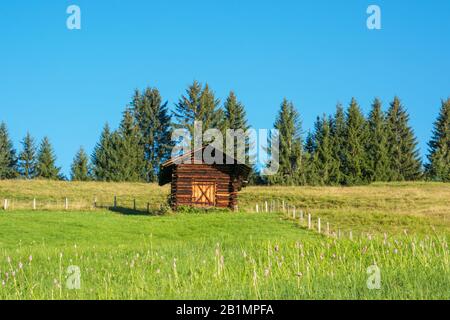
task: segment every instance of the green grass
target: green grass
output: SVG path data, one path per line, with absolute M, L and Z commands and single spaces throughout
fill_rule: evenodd
M 155 215 L 167 197 L 168 188 L 145 184 L 119 183 L 84 183 L 33 181 L 0 181 L 0 199 L 10 199 L 10 211 L 0 210 L 0 299 L 310 299 L 450 299 L 450 275 L 448 242 L 450 238 L 450 185 L 438 183 L 396 183 L 347 188 L 335 187 L 247 187 L 240 194 L 240 212 L 214 211 L 203 213 L 193 210 L 175 214 Z M 317 217 L 321 218 L 323 231 L 327 221 L 333 232 L 341 230 L 344 237 L 339 239 L 308 230 L 298 216 L 299 209 L 313 213 L 313 228 L 317 227 Z M 297 208 L 297 219 L 292 220 L 292 213 L 254 213 L 255 203 L 261 207 L 272 200 L 283 201 Z M 81 290 L 70 290 L 66 287 L 67 269 L 71 265 L 81 268 Z M 377 264 L 381 273 L 381 290 L 368 290 L 366 283 L 368 278 L 367 267 Z M 119 208 L 115 211 L 104 209 L 111 206 L 116 195 Z M 70 210 L 62 210 L 65 196 L 69 198 Z M 38 202 L 38 211 L 29 210 L 34 197 Z M 146 215 L 146 202 L 151 203 L 153 215 Z M 102 208 L 93 209 L 93 198 Z M 138 210 L 131 210 L 135 198 Z M 351 229 L 354 240 L 348 239 Z
M 330 222 L 335 229 L 357 232 L 398 234 L 406 230 L 418 234 L 425 235 L 435 230 L 441 233 L 450 233 L 450 207 L 448 203 L 450 198 L 450 184 L 423 182 L 404 182 L 402 183 L 379 183 L 366 186 L 348 187 L 248 187 L 243 189 L 239 196 L 239 207 L 241 211 L 250 212 L 255 211 L 255 204 L 263 205 L 265 201 L 283 200 L 290 205 L 309 212 L 315 217 L 321 217 L 325 222 Z M 161 204 L 165 204 L 169 191 L 168 186 L 160 187 L 154 184 L 133 183 L 79 182 L 9 180 L 0 182 L 0 206 L 5 198 L 10 200 L 9 210 L 30 210 L 34 199 L 36 199 L 38 210 L 61 211 L 64 207 L 64 199 L 68 197 L 70 210 L 77 211 L 93 210 L 94 199 L 98 200 L 96 205 L 103 208 L 112 207 L 115 195 L 119 206 L 125 211 L 134 207 L 133 199 L 139 211 L 145 212 L 149 202 L 151 213 L 158 213 Z
M 449 298 L 449 255 L 446 237 L 403 237 L 389 240 L 384 244 L 382 239 L 335 240 L 306 230 L 277 214 L 226 213 L 186 214 L 163 216 L 138 216 L 96 211 L 92 212 L 17 212 L 3 213 L 0 217 L 0 279 L 5 282 L 0 289 L 0 298 L 6 299 L 201 299 L 225 298 L 230 299 L 363 299 L 396 298 L 400 299 Z M 375 263 L 380 267 L 382 281 L 381 290 L 369 290 L 366 285 L 368 267 Z M 81 271 L 81 290 L 66 289 L 66 270 L 71 265 L 79 266 Z

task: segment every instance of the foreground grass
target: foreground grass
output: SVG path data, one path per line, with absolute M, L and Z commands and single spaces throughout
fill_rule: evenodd
M 434 235 L 422 237 L 403 236 L 385 240 L 380 238 L 349 240 L 328 238 L 306 230 L 277 214 L 226 213 L 186 214 L 163 216 L 123 215 L 106 211 L 72 212 L 32 212 L 20 211 L 0 214 L 0 299 L 7 299 L 201 299 L 344 299 L 425 299 L 450 299 L 450 292 L 448 237 Z M 367 268 L 375 263 L 381 270 L 381 290 L 369 290 L 366 284 L 368 277 Z M 81 289 L 69 290 L 66 286 L 68 266 L 79 266 L 81 274 Z
M 434 183 L 395 183 L 346 188 L 340 187 L 247 187 L 240 194 L 240 213 L 223 212 L 168 214 L 161 216 L 147 214 L 147 202 L 151 205 L 151 213 L 162 213 L 158 208 L 164 203 L 170 189 L 150 184 L 123 183 L 24 181 L 0 181 L 0 200 L 9 199 L 9 211 L 0 210 L 0 299 L 224 299 L 450 299 L 450 279 L 448 242 L 450 238 L 450 184 Z M 305 221 L 295 220 L 286 213 L 252 213 L 257 203 L 261 209 L 266 201 L 286 204 L 313 214 L 313 228 L 319 216 L 322 220 L 322 231 L 328 221 L 333 231 L 340 230 L 347 236 L 340 239 L 320 235 L 305 228 Z M 77 266 L 81 273 L 81 290 L 69 290 L 66 285 L 69 266 Z M 375 264 L 381 272 L 381 289 L 369 290 L 366 283 L 368 279 L 367 268 Z M 115 196 L 118 206 L 114 212 L 104 209 L 112 206 Z M 69 199 L 69 210 L 63 210 L 65 197 Z M 37 211 L 30 210 L 34 198 L 37 202 Z M 350 229 L 354 240 L 348 239 Z

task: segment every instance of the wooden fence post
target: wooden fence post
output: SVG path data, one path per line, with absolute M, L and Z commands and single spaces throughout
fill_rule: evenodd
M 308 229 L 311 229 L 311 214 L 308 214 Z
M 265 206 L 266 214 L 268 211 L 268 203 L 269 202 L 265 201 Z
M 283 199 L 282 201 L 282 210 L 284 213 L 285 209 L 285 203 Z
M 304 219 L 303 213 L 303 210 L 300 210 L 300 219 L 302 223 Z
M 33 199 L 32 208 L 34 210 L 36 210 L 36 199 L 35 198 Z
M 117 206 L 117 196 L 114 196 L 114 208 L 118 207 Z
M 350 240 L 353 240 L 353 235 L 351 229 L 349 232 L 349 236 Z
M 318 218 L 317 223 L 317 227 L 318 233 L 321 233 L 321 222 L 320 218 Z
M 136 199 L 133 199 L 133 210 L 136 211 Z
M 295 221 L 296 217 L 296 209 L 294 205 L 293 210 L 293 218 Z
M 4 210 L 6 211 L 8 208 L 8 199 L 4 199 Z
M 94 200 L 94 208 L 97 208 L 97 198 L 95 195 Z
M 147 214 L 151 213 L 150 212 L 150 204 L 151 203 L 147 202 Z
M 69 206 L 68 202 L 68 198 L 65 198 L 65 210 L 68 210 L 68 206 Z
M 260 212 L 259 211 L 258 204 L 256 204 L 256 213 Z

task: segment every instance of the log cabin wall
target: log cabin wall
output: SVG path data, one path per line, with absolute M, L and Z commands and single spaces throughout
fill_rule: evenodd
M 237 193 L 241 184 L 240 180 L 235 172 L 235 167 L 228 165 L 189 164 L 180 164 L 175 167 L 172 173 L 171 189 L 171 204 L 174 209 L 180 206 L 213 206 L 223 208 L 229 208 L 234 209 L 237 205 Z M 200 203 L 196 201 L 195 189 L 194 185 L 199 185 L 199 194 L 202 201 L 207 198 L 213 202 L 204 203 Z M 214 188 L 214 199 L 209 199 L 212 192 L 212 188 Z M 214 187 L 211 186 L 213 183 Z

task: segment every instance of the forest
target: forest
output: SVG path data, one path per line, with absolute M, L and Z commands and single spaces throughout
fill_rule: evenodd
M 375 98 L 366 117 L 356 99 L 352 99 L 348 106 L 337 105 L 334 114 L 317 116 L 313 130 L 304 133 L 300 114 L 291 101 L 284 99 L 280 105 L 273 127 L 279 131 L 279 169 L 276 175 L 262 176 L 260 167 L 254 166 L 249 183 L 254 184 L 283 185 L 361 185 L 376 182 L 427 180 L 450 182 L 450 98 L 442 101 L 439 113 L 433 125 L 432 137 L 428 143 L 427 161 L 422 163 L 414 130 L 409 123 L 409 114 L 399 97 L 394 97 L 385 110 L 380 100 Z M 56 154 L 47 136 L 38 143 L 29 132 L 23 138 L 19 149 L 15 148 L 9 136 L 6 123 L 0 124 L 0 179 L 38 179 L 88 181 L 141 182 L 157 182 L 160 164 L 169 158 L 174 144 L 170 137 L 174 129 L 183 128 L 192 133 L 195 121 L 202 121 L 204 130 L 211 128 L 245 130 L 250 128 L 244 105 L 236 96 L 234 92 L 230 92 L 222 104 L 209 85 L 194 81 L 179 99 L 172 112 L 157 88 L 147 88 L 142 91 L 136 89 L 130 103 L 125 109 L 118 129 L 113 131 L 107 122 L 91 155 L 81 147 L 74 157 L 69 177 L 65 177 L 56 163 Z

